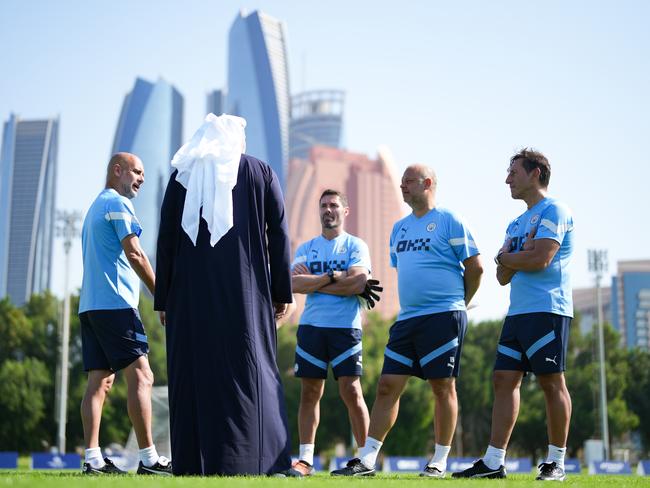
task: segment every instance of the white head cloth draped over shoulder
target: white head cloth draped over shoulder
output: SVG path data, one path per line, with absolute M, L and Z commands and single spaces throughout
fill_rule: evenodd
M 232 190 L 236 184 L 241 155 L 245 150 L 245 132 L 246 120 L 240 117 L 229 115 L 216 116 L 210 112 L 206 117 L 203 123 L 190 140 L 178 150 L 170 164 L 178 170 L 176 180 L 187 190 L 182 217 L 182 228 L 196 246 L 201 216 L 207 223 L 210 234 L 210 243 L 213 247 L 233 226 L 233 213 Z

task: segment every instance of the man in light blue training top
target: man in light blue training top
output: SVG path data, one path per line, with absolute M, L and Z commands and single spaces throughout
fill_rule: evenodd
M 151 424 L 151 394 L 153 375 L 147 358 L 148 348 L 147 339 L 138 311 L 140 278 L 153 295 L 155 278 L 151 265 L 139 242 L 139 237 L 142 231 L 130 199 L 135 197 L 144 181 L 144 169 L 139 157 L 129 153 L 117 153 L 110 160 L 107 168 L 106 187 L 97 197 L 86 214 L 82 230 L 83 276 L 79 308 L 84 369 L 88 372 L 88 383 L 81 407 L 81 412 L 86 450 L 83 473 L 91 475 L 124 474 L 109 458 L 103 458 L 99 444 L 99 429 L 104 401 L 111 388 L 117 371 L 123 370 L 128 385 L 127 407 L 140 449 L 139 474 L 171 475 L 171 464 L 166 458 L 158 455 L 152 439 Z
M 366 476 L 374 474 L 377 456 L 387 434 L 396 421 L 400 397 L 410 376 L 417 376 L 429 382 L 436 401 L 434 425 L 436 442 L 434 454 L 421 475 L 436 478 L 445 477 L 447 456 L 450 450 L 458 413 L 455 379 L 459 374 L 461 350 L 467 324 L 466 307 L 478 289 L 483 272 L 477 247 L 467 226 L 457 215 L 446 209 L 436 206 L 436 175 L 430 168 L 419 164 L 407 168 L 402 178 L 401 188 L 404 200 L 412 209 L 412 213 L 395 224 L 390 239 L 391 265 L 397 268 L 400 311 L 396 322 L 391 328 L 375 402 L 372 409 L 368 435 L 365 446 L 360 450 L 360 456 L 349 461 L 346 467 L 331 473 L 337 476 Z
M 365 444 L 369 419 L 367 407 L 363 397 L 360 381 L 362 372 L 361 313 L 361 302 L 356 295 L 366 295 L 361 299 L 373 306 L 373 297 L 368 294 L 380 290 L 377 280 L 368 280 L 371 270 L 369 251 L 364 241 L 344 231 L 344 223 L 349 211 L 346 195 L 334 190 L 325 190 L 320 197 L 320 214 L 322 234 L 299 246 L 292 267 L 292 286 L 294 292 L 307 295 L 305 308 L 299 323 L 295 363 L 295 375 L 301 379 L 301 396 L 298 416 L 300 445 L 299 460 L 292 466 L 295 472 L 303 476 L 311 475 L 313 471 L 314 441 L 320 416 L 319 403 L 323 393 L 329 363 L 332 367 L 333 373 L 338 382 L 340 395 L 347 408 L 355 440 L 360 447 Z
M 523 149 L 511 158 L 506 183 L 510 188 L 512 198 L 524 200 L 528 210 L 511 222 L 507 229 L 504 244 L 496 256 L 497 278 L 501 286 L 510 283 L 510 306 L 499 341 L 493 379 L 495 396 L 493 408 L 491 438 L 485 456 L 465 471 L 452 475 L 456 477 L 504 478 L 506 449 L 518 415 L 521 382 L 526 372 L 533 371 L 544 393 L 549 441 L 547 460 L 540 465 L 537 480 L 565 480 L 564 462 L 571 410 L 571 399 L 565 383 L 564 374 L 570 324 L 573 312 L 572 296 L 568 267 L 573 248 L 573 218 L 567 206 L 546 194 L 551 172 L 547 158 L 537 151 Z

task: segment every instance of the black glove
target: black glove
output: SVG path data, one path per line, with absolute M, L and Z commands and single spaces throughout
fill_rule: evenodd
M 383 292 L 383 287 L 380 286 L 379 280 L 373 279 L 368 279 L 366 283 L 365 288 L 363 292 L 357 295 L 358 296 L 363 308 L 367 310 L 374 308 L 376 302 L 380 301 L 380 297 L 379 293 Z

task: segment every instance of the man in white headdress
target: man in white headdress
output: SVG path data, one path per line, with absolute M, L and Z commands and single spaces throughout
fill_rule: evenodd
M 276 362 L 276 319 L 284 315 L 291 300 L 290 248 L 283 199 L 277 176 L 267 164 L 243 153 L 245 146 L 245 119 L 226 115 L 219 117 L 209 114 L 190 142 L 181 148 L 171 162 L 176 170 L 171 176 L 162 205 L 157 251 L 157 278 L 154 304 L 166 326 L 168 363 L 171 441 L 174 475 L 207 475 L 270 474 L 290 468 L 289 441 L 282 386 Z

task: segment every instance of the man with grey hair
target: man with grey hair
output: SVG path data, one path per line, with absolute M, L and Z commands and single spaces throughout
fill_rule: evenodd
M 88 375 L 88 384 L 81 406 L 81 412 L 86 450 L 83 473 L 89 475 L 124 474 L 110 459 L 102 457 L 99 441 L 99 429 L 103 404 L 118 371 L 123 369 L 128 386 L 127 407 L 140 449 L 140 461 L 137 474 L 171 475 L 171 463 L 157 452 L 152 440 L 151 423 L 151 396 L 153 376 L 147 357 L 148 349 L 147 339 L 138 311 L 140 279 L 153 295 L 155 278 L 151 265 L 139 242 L 142 229 L 137 219 L 130 199 L 135 197 L 144 181 L 143 161 L 131 153 L 118 153 L 112 156 L 107 167 L 106 186 L 92 204 L 85 218 L 82 231 L 82 244 L 84 272 L 80 296 L 79 315 L 81 326 L 83 362 Z
M 455 379 L 459 374 L 461 350 L 467 325 L 466 307 L 478 289 L 483 271 L 478 250 L 469 229 L 457 215 L 436 205 L 436 176 L 432 169 L 422 165 L 414 165 L 407 168 L 402 178 L 401 187 L 404 201 L 413 209 L 412 213 L 395 224 L 390 239 L 391 265 L 397 268 L 400 311 L 397 320 L 390 330 L 389 340 L 385 350 L 384 364 L 371 414 L 368 436 L 358 458 L 351 459 L 345 468 L 331 472 L 336 476 L 374 476 L 377 456 L 385 438 L 397 419 L 400 397 L 410 377 L 415 376 L 428 380 L 436 401 L 434 424 L 436 445 L 434 455 L 420 475 L 442 479 L 445 475 L 447 457 L 450 451 L 458 413 Z

